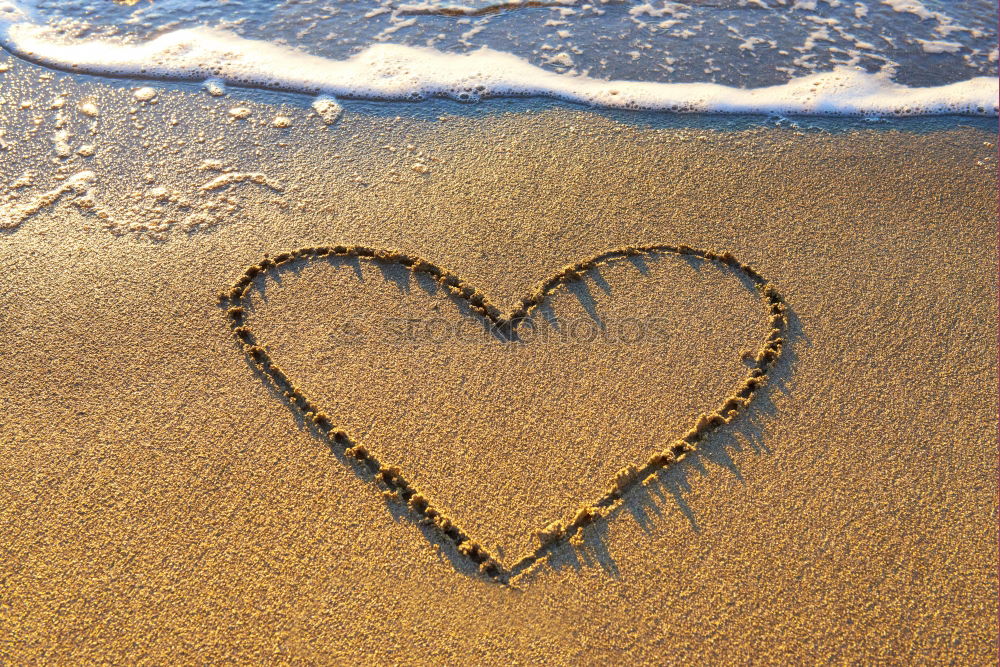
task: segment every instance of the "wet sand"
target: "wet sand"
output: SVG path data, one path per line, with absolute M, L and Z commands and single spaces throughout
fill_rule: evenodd
M 7 227 L 0 239 L 0 378 L 0 656 L 11 662 L 169 661 L 574 662 L 945 662 L 993 664 L 997 637 L 996 168 L 994 136 L 983 130 L 804 132 L 788 129 L 680 129 L 567 109 L 491 113 L 348 110 L 334 126 L 285 99 L 289 128 L 272 127 L 277 108 L 251 99 L 161 88 L 154 104 L 133 97 L 134 84 L 39 78 L 40 69 L 18 65 L 1 77 L 6 148 L 0 174 L 8 212 L 84 172 L 94 172 Z M 216 295 L 265 253 L 337 243 L 397 248 L 446 267 L 481 289 L 502 310 L 559 267 L 624 244 L 674 243 L 731 252 L 773 282 L 789 306 L 787 346 L 770 382 L 744 415 L 715 434 L 686 460 L 631 490 L 607 516 L 505 586 L 490 581 L 317 437 L 253 369 L 234 339 Z M 386 342 L 386 322 L 413 321 L 461 329 L 473 320 L 442 295 L 397 271 L 327 265 L 293 271 L 255 293 L 254 320 L 276 359 L 357 439 L 406 471 L 417 486 L 506 564 L 534 545 L 532 532 L 600 494 L 616 471 L 676 438 L 746 372 L 744 353 L 767 329 L 756 299 L 736 280 L 677 258 L 609 266 L 554 294 L 539 328 L 571 323 L 605 332 L 663 317 L 666 335 L 636 342 L 445 340 L 425 336 Z M 345 321 L 363 327 L 348 343 L 335 334 Z

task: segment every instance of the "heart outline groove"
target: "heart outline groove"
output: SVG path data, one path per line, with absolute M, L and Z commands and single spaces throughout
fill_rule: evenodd
M 771 283 L 748 264 L 743 263 L 730 253 L 699 249 L 684 245 L 655 244 L 619 247 L 566 266 L 539 282 L 506 314 L 490 302 L 487 296 L 452 272 L 422 258 L 394 250 L 355 245 L 305 247 L 264 258 L 259 262 L 246 267 L 240 277 L 218 297 L 235 338 L 251 365 L 284 396 L 286 403 L 333 448 L 355 463 L 355 469 L 381 489 L 386 501 L 402 503 L 419 523 L 430 527 L 490 580 L 505 584 L 543 559 L 552 550 L 562 543 L 582 544 L 583 529 L 608 514 L 634 485 L 680 462 L 715 431 L 745 413 L 782 354 L 788 322 L 786 303 Z M 251 285 L 258 278 L 296 263 L 337 258 L 353 258 L 386 264 L 399 264 L 415 274 L 426 273 L 456 299 L 464 300 L 473 313 L 508 336 L 560 286 L 581 279 L 587 270 L 632 257 L 672 254 L 697 258 L 716 264 L 751 283 L 765 305 L 770 328 L 753 358 L 743 382 L 710 413 L 701 413 L 692 426 L 665 449 L 652 455 L 641 465 L 630 464 L 618 472 L 605 492 L 597 499 L 580 507 L 570 521 L 555 520 L 536 532 L 538 546 L 507 568 L 406 480 L 400 467 L 385 464 L 341 428 L 297 388 L 280 366 L 274 362 L 247 321 L 246 300 Z

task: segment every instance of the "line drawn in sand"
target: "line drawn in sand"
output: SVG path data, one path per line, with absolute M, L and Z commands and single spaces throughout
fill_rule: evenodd
M 636 485 L 650 482 L 657 473 L 681 462 L 712 434 L 745 413 L 768 380 L 768 375 L 781 358 L 788 327 L 787 305 L 773 285 L 753 268 L 727 252 L 698 249 L 683 245 L 657 244 L 617 248 L 565 267 L 541 281 L 506 315 L 490 301 L 486 295 L 450 271 L 421 258 L 393 250 L 343 245 L 302 248 L 263 259 L 247 267 L 233 285 L 219 295 L 220 305 L 226 308 L 226 317 L 239 346 L 263 380 L 281 393 L 288 407 L 300 415 L 318 437 L 350 460 L 356 473 L 379 487 L 387 501 L 405 506 L 417 522 L 430 528 L 439 538 L 450 543 L 487 578 L 505 585 L 543 560 L 560 544 L 582 545 L 584 527 L 601 520 L 621 504 L 624 495 Z M 413 486 L 398 466 L 385 464 L 360 441 L 336 425 L 335 420 L 303 393 L 275 361 L 248 322 L 246 305 L 251 285 L 260 278 L 310 262 L 349 257 L 384 264 L 398 264 L 414 272 L 428 275 L 455 297 L 462 300 L 497 333 L 510 339 L 518 327 L 558 287 L 581 279 L 589 269 L 643 255 L 675 255 L 716 264 L 756 290 L 764 306 L 768 331 L 750 361 L 747 375 L 732 394 L 723 399 L 713 413 L 699 415 L 688 430 L 674 439 L 666 448 L 639 464 L 630 464 L 620 469 L 602 495 L 578 508 L 569 520 L 556 520 L 535 531 L 536 547 L 507 567 Z

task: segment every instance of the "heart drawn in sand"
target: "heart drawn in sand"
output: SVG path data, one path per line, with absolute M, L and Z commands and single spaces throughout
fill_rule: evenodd
M 449 271 L 419 257 L 392 250 L 343 245 L 302 248 L 262 259 L 259 263 L 247 267 L 237 281 L 219 297 L 238 343 L 261 377 L 283 395 L 289 407 L 300 415 L 330 446 L 352 460 L 357 472 L 379 486 L 390 501 L 404 504 L 416 520 L 432 528 L 439 538 L 454 543 L 459 553 L 490 579 L 505 583 L 532 566 L 565 540 L 578 544 L 585 526 L 597 521 L 615 507 L 630 488 L 663 469 L 681 461 L 714 431 L 744 414 L 782 354 L 787 321 L 785 304 L 773 286 L 754 269 L 729 253 L 698 249 L 682 245 L 657 244 L 614 249 L 564 268 L 538 283 L 509 313 L 502 313 L 484 294 Z M 712 263 L 755 288 L 761 300 L 769 329 L 749 364 L 748 373 L 733 393 L 723 399 L 713 412 L 699 414 L 686 432 L 679 433 L 666 448 L 637 464 L 624 465 L 601 496 L 581 506 L 570 521 L 555 521 L 536 531 L 537 547 L 507 568 L 425 495 L 418 491 L 399 467 L 381 462 L 376 454 L 335 423 L 334 419 L 300 389 L 272 357 L 249 324 L 245 302 L 254 280 L 296 265 L 343 258 L 382 264 L 394 264 L 431 279 L 464 304 L 500 337 L 510 338 L 556 289 L 580 279 L 587 271 L 629 258 L 675 255 Z

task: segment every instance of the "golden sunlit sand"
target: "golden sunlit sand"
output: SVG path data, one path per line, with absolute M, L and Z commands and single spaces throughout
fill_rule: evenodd
M 996 215 L 994 137 L 983 130 L 800 132 L 788 129 L 660 129 L 635 117 L 566 110 L 413 114 L 346 108 L 329 124 L 309 106 L 275 109 L 257 101 L 162 89 L 144 102 L 125 84 L 39 78 L 20 65 L 4 75 L 9 97 L 35 103 L 0 107 L 9 147 L 0 175 L 14 187 L 0 244 L 0 378 L 0 656 L 6 662 L 510 662 L 767 663 L 852 662 L 993 664 L 997 640 Z M 625 476 L 620 499 L 578 519 L 632 465 L 641 468 L 728 400 L 751 373 L 774 323 L 784 342 L 764 385 L 728 424 L 715 424 L 683 460 Z M 672 252 L 625 254 L 613 262 L 563 269 L 611 249 L 655 244 L 732 253 L 781 295 L 778 322 L 763 291 L 724 261 Z M 240 307 L 256 339 L 310 404 L 295 408 L 234 334 L 233 307 Z M 484 332 L 483 319 L 507 319 L 544 280 L 559 275 L 532 312 L 533 334 L 519 343 Z M 426 509 L 448 518 L 505 572 L 545 541 L 540 557 L 511 576 L 491 577 Z M 297 248 L 327 248 L 268 268 L 219 303 L 251 265 Z M 385 262 L 345 252 L 353 246 L 399 251 Z M 63 129 L 74 157 L 58 158 L 52 134 Z M 476 291 L 449 297 L 450 274 Z M 367 470 L 357 445 L 380 464 Z

